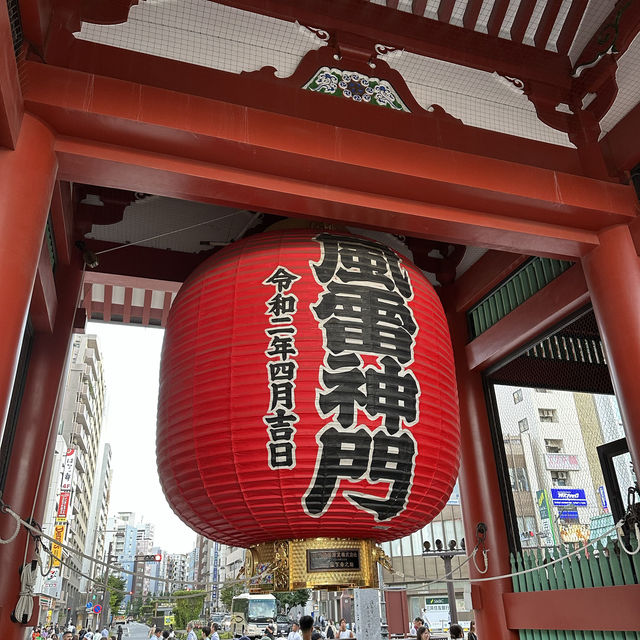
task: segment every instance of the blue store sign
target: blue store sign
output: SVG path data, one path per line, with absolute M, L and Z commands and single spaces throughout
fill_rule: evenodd
M 587 502 L 585 492 L 585 490 L 581 489 L 551 488 L 552 503 L 557 506 L 587 506 Z

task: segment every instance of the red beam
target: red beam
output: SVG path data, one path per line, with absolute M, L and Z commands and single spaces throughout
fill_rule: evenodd
M 528 258 L 528 256 L 498 251 L 488 251 L 469 269 L 455 281 L 455 297 L 456 311 L 466 311 L 505 279 Z
M 597 243 L 597 233 L 548 223 L 543 224 L 460 208 L 448 207 L 401 197 L 356 190 L 313 181 L 304 181 L 265 173 L 214 165 L 135 150 L 64 139 L 60 139 L 57 146 L 61 177 L 85 182 L 100 182 L 109 186 L 234 207 L 255 209 L 268 213 L 283 214 L 386 230 L 458 244 L 466 244 L 552 257 L 578 257 L 591 250 Z M 314 175 L 313 166 L 309 166 L 310 176 Z
M 423 16 L 427 5 L 427 0 L 412 0 L 412 12 L 414 15 Z M 397 1 L 396 3 L 396 9 L 397 7 Z M 389 6 L 388 2 L 386 6 Z
M 373 107 L 368 108 L 367 117 L 363 118 L 362 104 L 300 89 L 300 85 L 285 79 L 277 79 L 270 73 L 234 74 L 121 49 L 112 48 L 80 40 L 71 43 L 78 53 L 76 68 L 92 75 L 105 76 L 161 89 L 218 100 L 224 95 L 225 102 L 288 115 L 310 121 L 359 130 L 390 137 L 572 173 L 583 174 L 578 152 L 573 149 L 463 125 L 460 121 L 445 115 L 441 117 L 417 107 L 411 115 Z M 63 70 L 31 62 L 26 66 L 32 83 L 50 85 L 54 75 L 59 86 L 76 84 L 77 80 Z M 136 120 L 135 112 L 131 112 L 127 118 Z M 49 118 L 49 114 L 41 113 L 42 117 Z M 316 66 L 308 74 L 316 72 Z
M 112 310 L 112 301 L 113 287 L 110 285 L 104 285 L 104 295 L 103 299 L 104 303 L 104 320 L 108 322 L 111 320 Z
M 151 308 L 152 296 L 153 292 L 147 288 L 144 295 L 144 303 L 143 310 L 142 323 L 145 327 L 149 325 L 149 320 L 151 316 Z
M 494 4 L 487 24 L 488 34 L 491 36 L 497 37 L 503 23 L 510 1 L 511 0 L 494 0 Z
M 161 321 L 161 326 L 165 327 L 167 322 L 170 309 L 172 302 L 172 293 L 168 291 L 165 292 L 163 308 L 162 316 Z
M 33 65 L 34 79 L 29 85 L 29 107 L 61 133 L 88 140 L 58 138 L 57 152 L 62 163 L 60 178 L 176 197 L 190 197 L 202 201 L 261 207 L 266 211 L 354 221 L 365 225 L 395 228 L 399 220 L 410 235 L 555 257 L 580 255 L 597 241 L 593 232 L 612 224 L 627 223 L 636 216 L 637 200 L 631 187 L 426 146 L 224 103 L 85 74 Z
M 63 264 L 69 264 L 71 259 L 73 226 L 73 216 L 72 187 L 70 183 L 57 180 L 53 191 L 50 211 L 58 258 Z
M 474 30 L 477 23 L 478 16 L 483 4 L 483 0 L 468 0 L 465 10 L 463 18 L 463 24 L 464 28 Z
M 534 41 L 537 48 L 545 48 L 546 45 L 562 4 L 563 0 L 547 0 L 547 3 L 543 12 L 534 36 Z
M 455 3 L 455 0 L 440 0 L 438 8 L 438 19 L 442 22 L 449 23 Z
M 55 321 L 57 309 L 57 293 L 48 250 L 45 242 L 43 242 L 38 264 L 33 290 L 29 315 L 36 331 L 41 331 L 47 333 L 52 333 Z
M 536 0 L 521 0 L 519 7 L 517 11 L 510 31 L 511 39 L 515 42 L 522 42 L 536 5 Z
M 566 17 L 558 38 L 556 43 L 559 54 L 567 54 L 570 49 L 583 16 L 589 0 L 572 0 L 572 4 Z
M 585 279 L 581 267 L 574 265 L 466 346 L 467 361 L 470 369 L 485 369 L 511 354 L 536 338 L 559 322 L 563 318 L 584 306 L 590 300 Z
M 163 280 L 136 276 L 134 275 L 123 275 L 119 273 L 107 273 L 95 271 L 87 271 L 85 274 L 85 283 L 118 286 L 127 289 L 139 288 L 140 289 L 148 289 L 156 291 L 164 291 L 172 293 L 177 293 L 182 285 L 182 281 Z M 162 256 L 169 260 L 169 254 L 163 250 L 154 250 L 156 259 Z
M 615 631 L 632 631 L 640 629 L 640 584 L 618 586 L 554 590 L 503 594 L 504 609 L 508 627 L 515 630 L 524 629 Z
M 159 326 L 162 318 L 163 310 L 154 308 L 148 310 L 144 307 L 140 306 L 132 306 L 130 310 L 129 319 L 124 321 L 126 309 L 125 305 L 119 304 L 112 305 L 111 317 L 118 316 L 123 316 L 122 324 L 131 324 L 135 326 L 147 326 L 154 327 Z M 88 316 L 88 320 L 100 321 L 104 321 L 104 303 L 100 302 L 95 302 L 92 306 L 92 316 Z M 114 324 L 120 324 L 120 321 L 112 319 L 110 322 Z M 160 321 L 151 325 L 150 320 Z M 137 322 L 132 322 L 132 320 L 137 320 Z
M 329 31 L 347 31 L 378 42 L 387 43 L 414 53 L 500 74 L 547 83 L 568 89 L 570 82 L 568 57 L 522 45 L 503 38 L 493 37 L 446 23 L 358 0 L 306 0 L 303 4 L 297 0 L 221 0 L 220 3 L 286 20 L 323 28 Z M 499 29 L 510 0 L 497 0 L 492 17 L 496 22 L 500 12 Z
M 7 5 L 5 2 L 0 2 L 0 148 L 15 149 L 21 125 L 24 109 L 15 55 L 12 42 L 12 37 Z
M 124 293 L 123 318 L 123 323 L 129 323 L 131 318 L 132 306 L 132 298 L 133 288 L 127 287 Z

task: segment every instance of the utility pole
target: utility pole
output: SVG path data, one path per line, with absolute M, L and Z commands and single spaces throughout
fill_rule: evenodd
M 110 595 L 108 588 L 108 582 L 113 542 L 111 541 L 109 544 L 106 562 L 103 587 L 103 596 L 102 609 L 99 618 L 101 623 L 104 618 L 105 626 L 108 619 L 108 614 Z M 100 623 L 98 627 L 103 626 Z
M 424 542 L 424 550 L 422 554 L 424 556 L 440 557 L 444 562 L 447 590 L 447 597 L 449 604 L 450 620 L 451 624 L 457 624 L 458 620 L 455 596 L 455 586 L 450 574 L 452 573 L 452 557 L 459 555 L 466 555 L 466 551 L 464 547 L 463 541 L 461 541 L 462 548 L 458 550 L 456 541 L 452 539 L 449 543 L 449 548 L 445 551 L 441 540 L 436 540 L 436 550 L 431 552 L 430 548 L 431 544 L 427 541 Z

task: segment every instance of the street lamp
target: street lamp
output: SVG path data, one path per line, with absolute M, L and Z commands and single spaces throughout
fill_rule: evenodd
M 452 568 L 452 557 L 466 554 L 464 537 L 460 542 L 459 548 L 456 540 L 450 540 L 448 544 L 448 549 L 445 550 L 442 540 L 436 539 L 435 544 L 436 548 L 435 552 L 431 550 L 431 544 L 428 540 L 423 543 L 424 549 L 422 553 L 423 557 L 439 557 L 444 561 L 445 575 L 448 576 L 447 587 L 447 592 L 449 603 L 450 616 L 452 624 L 457 624 L 458 620 L 455 596 L 455 588 L 454 583 L 451 578 Z

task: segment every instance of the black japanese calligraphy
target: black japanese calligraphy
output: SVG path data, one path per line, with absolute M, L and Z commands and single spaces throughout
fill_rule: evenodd
M 291 469 L 295 467 L 295 447 L 294 438 L 296 431 L 294 424 L 300 420 L 295 411 L 295 382 L 298 366 L 293 358 L 299 354 L 295 346 L 296 327 L 292 324 L 297 308 L 298 297 L 288 292 L 300 276 L 292 273 L 282 266 L 278 266 L 271 275 L 262 282 L 263 285 L 275 287 L 275 294 L 265 303 L 270 324 L 275 325 L 264 330 L 269 339 L 269 344 L 264 354 L 269 358 L 266 365 L 270 393 L 269 414 L 263 418 L 269 437 L 267 444 L 268 462 L 271 469 Z
M 409 276 L 398 255 L 390 249 L 365 239 L 324 233 L 314 238 L 322 247 L 320 262 L 311 262 L 316 281 L 324 287 L 311 309 L 322 332 L 325 357 L 319 372 L 316 406 L 319 416 L 332 419 L 317 433 L 318 451 L 313 478 L 302 500 L 305 511 L 312 516 L 320 518 L 329 508 L 343 482 L 386 483 L 386 495 L 343 490 L 344 497 L 359 509 L 372 513 L 377 521 L 385 521 L 397 516 L 406 508 L 414 476 L 417 443 L 409 428 L 418 422 L 420 390 L 418 381 L 410 369 L 418 327 L 408 302 L 414 298 Z M 358 424 L 361 409 L 371 420 L 380 420 L 377 427 Z M 370 364 L 372 355 L 376 364 Z

